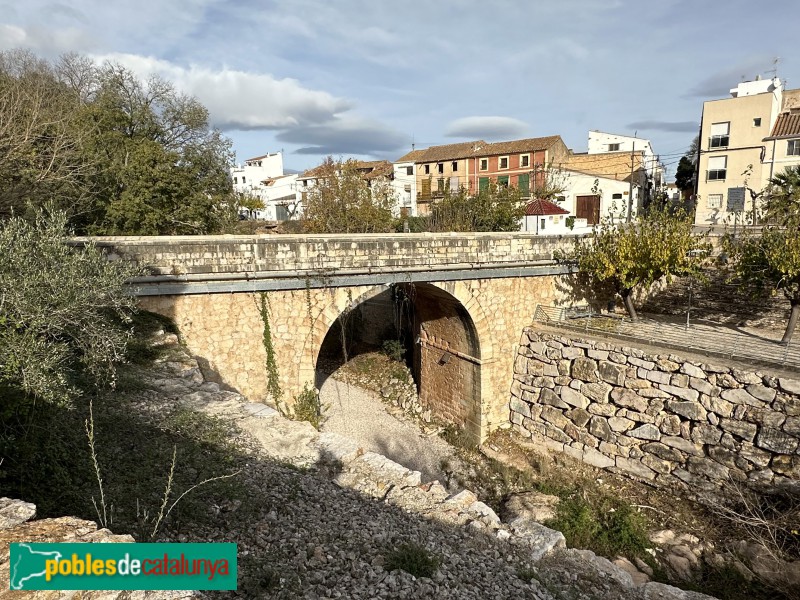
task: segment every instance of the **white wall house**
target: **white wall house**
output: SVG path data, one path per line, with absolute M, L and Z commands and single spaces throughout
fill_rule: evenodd
M 654 192 L 659 191 L 665 183 L 664 178 L 664 169 L 653 149 L 651 143 L 648 139 L 631 136 L 610 133 L 593 130 L 588 134 L 588 154 L 600 154 L 608 152 L 643 152 L 644 159 L 643 166 L 651 183 Z
M 283 169 L 282 152 L 276 152 L 248 159 L 241 165 L 236 165 L 230 169 L 234 190 L 239 193 L 251 195 L 262 200 L 265 208 L 245 215 L 249 218 L 264 220 L 285 220 L 296 217 L 296 191 L 297 175 L 293 174 L 285 175 Z
M 393 212 L 396 216 L 417 216 L 417 206 L 416 202 L 417 194 L 417 181 L 416 170 L 417 166 L 413 161 L 393 163 L 393 179 L 391 183 L 396 202 Z

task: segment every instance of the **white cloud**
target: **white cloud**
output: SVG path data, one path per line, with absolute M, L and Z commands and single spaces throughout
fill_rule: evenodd
M 498 116 L 472 116 L 454 120 L 448 124 L 444 135 L 448 137 L 469 138 L 475 139 L 479 138 L 494 139 L 524 135 L 529 129 L 527 123 L 517 119 Z
M 335 119 L 327 124 L 304 125 L 287 129 L 276 136 L 277 140 L 301 146 L 295 153 L 315 155 L 384 155 L 388 153 L 396 152 L 410 141 L 407 135 L 376 121 L 358 118 Z
M 268 74 L 257 74 L 226 68 L 215 70 L 195 65 L 185 68 L 163 60 L 128 54 L 113 54 L 94 58 L 120 63 L 142 78 L 152 75 L 158 75 L 172 82 L 179 90 L 197 97 L 208 109 L 213 123 L 223 129 L 281 129 L 294 126 L 326 123 L 339 114 L 352 108 L 352 103 L 346 99 L 338 98 L 326 92 L 307 88 L 295 79 L 277 79 Z

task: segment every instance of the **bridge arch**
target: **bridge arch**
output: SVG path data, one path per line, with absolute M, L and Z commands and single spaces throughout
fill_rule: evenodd
M 387 323 L 377 323 L 374 316 L 366 326 L 369 335 L 381 329 L 392 331 L 402 330 L 408 357 L 419 391 L 421 404 L 437 418 L 464 428 L 475 441 L 481 440 L 484 408 L 482 402 L 485 375 L 482 371 L 483 362 L 494 354 L 494 347 L 487 329 L 488 321 L 484 311 L 466 286 L 456 282 L 440 283 L 401 283 L 363 288 L 341 288 L 328 290 L 329 300 L 318 312 L 303 345 L 299 389 L 306 382 L 315 380 L 312 375 L 324 346 L 330 348 L 338 344 L 339 324 L 341 315 L 347 311 L 362 310 L 371 303 L 391 301 L 395 307 L 383 308 Z M 400 315 L 401 323 L 395 322 Z

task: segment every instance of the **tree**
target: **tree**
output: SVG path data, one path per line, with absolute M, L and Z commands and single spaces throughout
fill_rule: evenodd
M 28 206 L 40 206 L 48 200 L 66 212 L 78 233 L 109 234 L 161 234 L 206 233 L 220 230 L 232 216 L 233 190 L 228 168 L 233 158 L 229 141 L 209 126 L 207 110 L 194 98 L 178 93 L 168 81 L 155 77 L 144 82 L 122 66 L 109 63 L 99 66 L 81 55 L 66 55 L 52 65 L 25 51 L 0 53 L 0 217 L 24 213 Z
M 305 206 L 305 214 L 308 230 L 314 233 L 380 233 L 393 231 L 393 219 L 391 211 L 393 197 L 389 183 L 374 179 L 369 186 L 355 160 L 335 161 L 329 155 L 318 169 L 315 185 L 308 191 Z
M 800 167 L 788 167 L 784 172 L 772 178 L 766 192 L 766 214 L 769 224 L 763 226 L 759 232 L 744 231 L 739 238 L 727 234 L 723 241 L 725 250 L 731 255 L 734 274 L 743 280 L 754 284 L 760 292 L 775 294 L 781 291 L 790 302 L 790 314 L 781 343 L 788 344 L 791 340 L 800 316 Z
M 571 260 L 575 262 L 580 272 L 589 278 L 593 289 L 607 288 L 621 297 L 631 320 L 638 320 L 633 300 L 633 293 L 638 289 L 647 287 L 664 276 L 669 282 L 674 276 L 699 275 L 701 259 L 710 250 L 702 237 L 692 233 L 693 222 L 681 211 L 674 215 L 667 207 L 658 208 L 652 207 L 636 222 L 615 224 L 608 218 L 604 219 L 588 238 L 576 240 Z
M 0 383 L 10 384 L 37 398 L 52 402 L 69 402 L 80 390 L 82 385 L 114 384 L 115 363 L 123 358 L 128 335 L 123 326 L 136 301 L 124 292 L 124 284 L 135 272 L 134 267 L 120 262 L 109 262 L 93 244 L 77 245 L 67 240 L 67 216 L 63 211 L 49 212 L 38 210 L 32 223 L 16 216 L 0 224 L 0 348 Z
M 475 232 L 506 231 L 518 231 L 525 207 L 520 190 L 513 186 L 505 186 L 490 182 L 488 186 L 479 190 L 477 194 L 471 196 L 464 187 L 454 192 L 446 191 L 445 196 L 434 204 L 431 212 L 430 225 L 431 231 L 452 231 Z
M 675 179 L 675 184 L 681 191 L 684 196 L 693 192 L 695 184 L 695 178 L 696 172 L 695 165 L 685 156 L 680 158 L 677 168 Z

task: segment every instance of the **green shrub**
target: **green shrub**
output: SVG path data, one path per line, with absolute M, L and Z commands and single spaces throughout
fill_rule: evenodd
M 306 383 L 302 392 L 295 396 L 295 402 L 292 410 L 291 419 L 299 421 L 307 421 L 316 429 L 318 430 L 323 420 L 324 407 L 321 403 L 317 389 L 311 388 Z
M 390 571 L 400 569 L 416 577 L 433 577 L 440 564 L 440 559 L 426 550 L 423 546 L 413 542 L 401 544 L 388 553 L 385 562 L 385 570 Z
M 382 345 L 382 350 L 391 360 L 399 362 L 402 361 L 406 350 L 404 346 L 400 340 L 385 340 Z
M 567 227 L 571 230 L 573 231 L 576 219 L 575 215 L 571 215 L 566 218 L 565 223 Z

